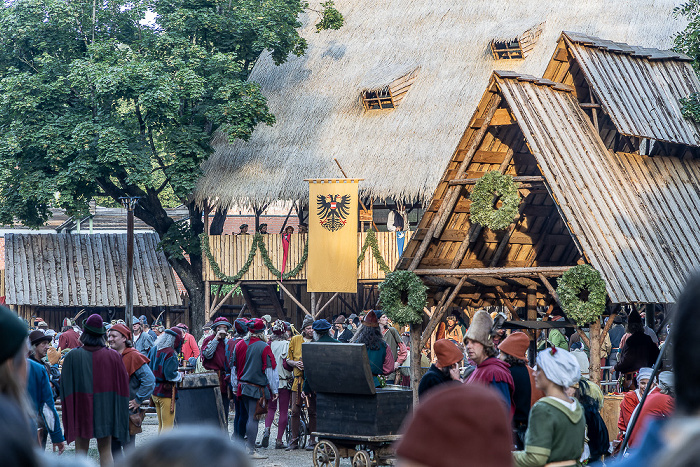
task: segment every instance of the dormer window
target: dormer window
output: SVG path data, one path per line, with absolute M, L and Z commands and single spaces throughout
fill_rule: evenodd
M 372 110 L 393 109 L 397 107 L 404 98 L 417 76 L 419 68 L 414 65 L 409 67 L 405 65 L 399 67 L 389 66 L 383 68 L 375 71 L 368 78 L 369 82 L 360 93 L 360 99 L 364 107 L 365 111 Z M 386 75 L 399 77 L 387 80 Z
M 490 46 L 492 54 L 496 60 L 513 60 L 526 58 L 532 50 L 542 33 L 543 23 L 541 23 L 536 26 L 531 28 L 514 38 L 501 38 L 492 40 Z

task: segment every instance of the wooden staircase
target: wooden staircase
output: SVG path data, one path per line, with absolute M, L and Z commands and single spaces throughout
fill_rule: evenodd
M 275 284 L 247 283 L 243 282 L 240 286 L 246 305 L 252 316 L 257 317 L 268 314 L 274 318 L 287 319 L 286 312 Z

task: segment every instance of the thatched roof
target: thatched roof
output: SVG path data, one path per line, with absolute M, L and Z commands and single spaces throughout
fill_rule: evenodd
M 581 3 L 568 0 L 445 0 L 438 2 L 407 0 L 336 0 L 336 5 L 346 19 L 341 30 L 315 33 L 316 13 L 305 15 L 302 35 L 308 39 L 308 52 L 277 67 L 266 53 L 257 61 L 250 79 L 259 83 L 278 122 L 273 126 L 259 126 L 248 142 L 236 141 L 229 144 L 222 138 L 214 138 L 216 150 L 204 168 L 206 172 L 197 189 L 198 200 L 213 199 L 224 205 L 280 199 L 295 199 L 308 197 L 305 178 L 341 176 L 332 158 L 338 158 L 349 177 L 365 178 L 361 185 L 363 193 L 380 198 L 428 201 L 461 137 L 493 69 L 505 69 L 542 76 L 562 30 L 572 30 L 613 40 L 668 49 L 674 33 L 684 27 L 684 20 L 673 18 L 672 9 L 683 2 L 670 0 L 589 0 Z M 359 99 L 361 91 L 372 85 L 385 86 L 418 66 L 417 78 L 396 109 L 365 111 Z M 524 60 L 494 60 L 490 47 L 491 40 L 515 38 L 540 24 L 543 31 Z M 318 10 L 315 0 L 310 6 Z

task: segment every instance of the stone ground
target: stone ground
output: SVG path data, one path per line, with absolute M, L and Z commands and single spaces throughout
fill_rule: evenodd
M 312 453 L 302 450 L 288 452 L 284 450 L 274 450 L 274 435 L 271 438 L 271 447 L 267 449 L 260 449 L 259 452 L 269 456 L 268 459 L 260 460 L 251 460 L 252 467 L 308 467 L 313 465 L 312 457 Z M 142 426 L 144 431 L 136 437 L 136 445 L 139 446 L 146 444 L 151 440 L 158 436 L 157 421 L 155 414 L 148 414 Z M 97 466 L 98 456 L 96 441 L 92 440 L 90 446 L 89 457 L 94 460 Z M 64 456 L 73 456 L 75 451 L 74 442 L 65 449 Z M 343 459 L 339 465 L 343 467 L 348 467 L 352 465 L 350 459 Z M 259 431 L 259 440 L 261 439 L 264 426 L 264 422 L 262 420 Z M 229 433 L 232 433 L 232 418 L 230 419 Z M 47 453 L 52 449 L 50 440 L 47 447 Z M 273 425 L 273 432 L 275 428 Z

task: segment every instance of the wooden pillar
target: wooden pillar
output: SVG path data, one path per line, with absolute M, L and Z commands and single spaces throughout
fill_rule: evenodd
M 311 301 L 310 308 L 310 312 L 312 317 L 315 317 L 316 313 L 317 306 L 316 299 L 316 293 L 311 291 L 310 296 L 310 303 Z
M 422 376 L 421 371 L 421 363 L 420 365 L 422 351 L 421 344 L 421 340 L 422 324 L 410 324 L 410 337 L 411 341 L 410 352 L 410 382 L 413 395 L 413 407 L 416 408 L 418 404 L 418 387 Z
M 589 379 L 595 384 L 600 385 L 601 377 L 600 371 L 601 366 L 600 364 L 601 358 L 601 332 L 600 317 L 590 324 L 589 330 L 590 356 L 590 370 Z
M 537 320 L 537 288 L 534 284 L 528 286 L 527 291 L 527 319 L 531 321 Z M 536 339 L 536 335 L 534 331 L 529 332 L 531 339 Z

